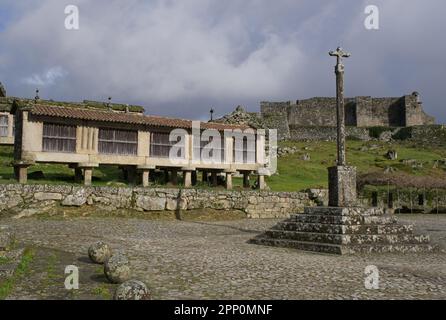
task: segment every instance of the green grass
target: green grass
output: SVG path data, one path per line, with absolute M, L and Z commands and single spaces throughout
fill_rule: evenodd
M 0 265 L 7 264 L 11 262 L 11 259 L 4 257 L 0 256 Z
M 26 248 L 21 260 L 17 268 L 14 273 L 14 275 L 0 284 L 0 300 L 7 298 L 14 286 L 17 280 L 24 276 L 28 273 L 30 269 L 30 265 L 34 259 L 34 255 L 35 253 L 33 249 Z
M 441 168 L 433 169 L 433 161 L 446 158 L 446 149 L 434 148 L 427 146 L 422 147 L 413 145 L 407 142 L 391 143 L 393 144 L 374 141 L 369 142 L 355 141 L 347 141 L 347 162 L 351 165 L 356 166 L 359 174 L 373 172 L 377 171 L 381 172 L 389 166 L 394 167 L 399 171 L 414 175 L 425 175 L 438 177 L 445 176 L 445 169 Z M 278 174 L 267 178 L 267 182 L 271 189 L 277 191 L 296 191 L 309 188 L 328 187 L 328 178 L 327 167 L 334 165 L 336 157 L 336 145 L 332 142 L 281 142 L 279 146 L 297 146 L 301 151 L 295 154 L 280 158 L 278 161 Z M 403 159 L 413 159 L 424 164 L 422 169 L 415 169 L 400 162 Z M 390 149 L 395 149 L 398 153 L 398 160 L 394 161 L 386 159 L 385 154 Z M 309 153 L 311 157 L 311 161 L 304 161 L 299 158 L 305 153 Z M 372 145 L 378 146 L 378 149 L 370 150 Z M 360 151 L 365 146 L 370 149 L 366 151 Z
M 101 285 L 101 286 L 94 288 L 93 288 L 91 292 L 95 295 L 99 297 L 104 300 L 110 300 L 112 299 L 112 295 L 111 290 L 110 288 L 104 285 Z
M 402 141 L 390 143 L 373 141 L 367 142 L 349 140 L 347 144 L 347 160 L 349 164 L 357 167 L 359 174 L 377 171 L 381 172 L 386 168 L 390 166 L 395 168 L 399 171 L 412 175 L 423 175 L 439 177 L 445 176 L 445 168 L 433 169 L 433 161 L 446 158 L 446 147 L 433 147 Z M 273 191 L 296 191 L 309 188 L 327 188 L 327 167 L 334 165 L 336 157 L 336 146 L 334 142 L 287 142 L 279 143 L 280 146 L 297 146 L 301 151 L 293 155 L 278 159 L 278 174 L 267 178 L 267 183 Z M 29 184 L 68 184 L 75 185 L 73 170 L 66 165 L 50 164 L 37 164 L 29 168 L 29 172 L 42 171 L 46 178 L 37 180 L 29 179 Z M 93 185 L 99 186 L 108 185 L 126 185 L 121 172 L 116 166 L 102 166 L 94 170 Z M 13 148 L 0 146 L 0 183 L 15 183 L 11 162 L 13 158 Z M 399 161 L 403 159 L 414 159 L 424 164 L 423 169 L 414 169 Z M 398 160 L 394 161 L 385 159 L 385 154 L 390 149 L 395 149 L 398 153 Z M 242 178 L 233 178 L 234 189 L 240 189 L 242 185 Z M 166 186 L 159 176 L 152 187 Z M 208 185 L 200 182 L 201 178 L 199 174 L 197 188 L 208 189 Z M 299 158 L 305 153 L 311 154 L 311 161 L 304 161 Z M 369 147 L 368 151 L 360 151 L 364 146 Z M 369 150 L 372 145 L 378 146 L 373 150 Z

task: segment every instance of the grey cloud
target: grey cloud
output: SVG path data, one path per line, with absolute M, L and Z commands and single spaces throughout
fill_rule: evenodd
M 261 100 L 291 100 L 313 96 L 334 95 L 333 61 L 326 53 L 340 44 L 353 53 L 347 64 L 346 82 L 348 95 L 401 95 L 418 89 L 423 95 L 427 110 L 442 121 L 446 120 L 446 114 L 442 107 L 445 68 L 444 57 L 445 45 L 440 40 L 445 27 L 440 8 L 445 9 L 446 4 L 441 1 L 375 1 L 381 12 L 381 30 L 369 32 L 363 28 L 364 10 L 369 1 L 291 1 L 242 0 L 216 1 L 209 0 L 169 1 L 44 0 L 14 7 L 14 2 L 7 1 L 8 5 L 20 13 L 0 34 L 0 75 L 8 90 L 17 95 L 32 96 L 36 82 L 24 84 L 22 80 L 60 65 L 66 73 L 41 93 L 49 98 L 70 100 L 91 99 L 105 99 L 110 95 L 117 101 L 142 104 L 148 107 L 148 112 L 205 119 L 211 106 L 220 114 L 230 111 L 239 103 L 255 111 Z M 80 31 L 68 31 L 64 29 L 64 6 L 75 3 L 80 9 Z

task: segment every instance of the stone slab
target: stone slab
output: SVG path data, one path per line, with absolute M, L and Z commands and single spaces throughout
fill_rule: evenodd
M 355 206 L 357 203 L 356 178 L 356 168 L 349 166 L 337 166 L 328 168 L 329 182 L 329 206 L 334 207 L 346 207 Z

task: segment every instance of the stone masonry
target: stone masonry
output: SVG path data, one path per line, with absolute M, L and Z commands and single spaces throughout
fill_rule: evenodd
M 336 97 L 316 97 L 314 98 L 283 102 L 272 102 L 264 101 L 260 103 L 260 113 L 246 112 L 241 106 L 233 112 L 213 122 L 236 124 L 247 124 L 256 128 L 271 129 L 277 129 L 279 139 L 286 140 L 334 140 L 336 136 Z M 347 136 L 363 140 L 370 139 L 366 128 L 373 127 L 387 127 L 391 128 L 421 126 L 435 124 L 435 119 L 424 112 L 419 93 L 415 92 L 410 95 L 405 95 L 401 97 L 391 97 L 377 98 L 365 96 L 345 99 L 345 119 Z
M 134 210 L 147 213 L 160 211 L 195 210 L 203 209 L 224 210 L 238 210 L 244 212 L 248 218 L 285 218 L 296 212 L 303 212 L 304 207 L 317 205 L 318 201 L 314 191 L 304 192 L 239 191 L 211 190 L 193 189 L 129 188 L 101 187 L 59 186 L 49 185 L 14 185 L 0 185 L 0 212 L 11 212 L 18 218 L 51 211 L 55 207 L 59 206 L 76 207 L 88 206 L 98 208 L 111 213 L 116 210 L 121 209 Z
M 422 103 L 420 99 L 419 93 L 415 92 L 410 95 L 399 97 L 379 98 L 365 97 L 345 98 L 345 122 L 347 126 L 363 128 L 368 127 L 405 127 L 435 124 L 435 119 L 424 112 Z M 290 102 L 261 102 L 261 115 L 269 128 L 277 127 L 279 130 L 279 136 L 283 139 L 288 139 L 291 127 L 336 127 L 336 98 L 319 97 L 302 100 L 299 100 L 294 103 Z
M 341 254 L 397 252 L 419 252 L 434 251 L 436 247 L 430 244 L 429 236 L 413 235 L 413 226 L 399 224 L 395 216 L 386 214 L 383 208 L 370 208 L 350 207 L 346 208 L 322 207 L 307 207 L 303 214 L 294 215 L 289 219 L 276 225 L 271 229 L 251 240 L 255 244 L 293 248 L 308 251 L 313 251 L 322 253 Z

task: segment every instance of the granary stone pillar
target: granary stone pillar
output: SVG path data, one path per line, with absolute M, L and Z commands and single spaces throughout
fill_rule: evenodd
M 74 170 L 74 179 L 75 183 L 81 183 L 83 179 L 83 172 L 81 168 L 79 168 L 77 164 L 69 164 L 69 168 Z
M 137 167 L 135 166 L 127 166 L 125 170 L 126 170 L 127 174 L 127 182 L 131 184 L 135 184 L 136 183 L 137 169 L 136 171 Z
M 84 185 L 87 186 L 91 186 L 92 184 L 92 182 L 93 168 L 84 168 Z
M 33 164 L 25 161 L 16 161 L 14 164 L 14 170 L 15 176 L 19 183 L 21 184 L 25 184 L 27 183 L 28 175 L 28 167 L 32 165 Z
M 270 171 L 266 168 L 259 168 L 257 171 L 257 189 L 261 190 L 265 190 L 267 186 L 266 184 L 265 177 L 270 175 Z
M 75 169 L 74 167 L 75 178 L 74 176 L 75 180 L 76 183 L 80 183 L 82 181 L 83 177 L 83 173 L 81 168 L 76 167 Z
M 218 185 L 218 180 L 217 171 L 212 171 L 211 176 L 211 182 L 213 187 L 217 187 Z
M 202 181 L 203 183 L 207 183 L 208 181 L 208 172 L 206 171 L 202 171 Z
M 143 170 L 142 173 L 142 183 L 143 187 L 148 187 L 150 183 L 150 170 Z
M 228 190 L 232 190 L 233 188 L 233 178 L 232 180 L 234 172 L 235 171 L 227 171 L 225 172 L 226 178 L 226 189 Z
M 18 182 L 21 184 L 26 184 L 27 182 L 28 167 L 26 166 L 19 166 L 18 168 L 17 166 L 18 176 Z
M 250 172 L 248 171 L 244 171 L 243 174 L 243 187 L 245 188 L 249 188 L 250 186 Z
M 141 172 L 141 183 L 143 187 L 149 187 L 150 183 L 150 170 L 156 169 L 155 168 L 155 166 L 144 165 L 136 167 L 138 168 L 136 169 Z
M 190 167 L 184 167 L 180 169 L 183 171 L 183 178 L 184 186 L 185 188 L 189 188 L 192 187 L 193 182 L 192 179 L 192 173 L 197 171 L 195 170 L 197 169 Z
M 184 178 L 184 187 L 189 188 L 192 186 L 192 172 L 190 171 L 185 171 L 183 172 Z
M 169 182 L 169 173 L 168 169 L 164 169 L 164 180 L 167 185 Z
M 92 185 L 93 169 L 99 167 L 99 165 L 94 163 L 80 163 L 79 165 L 78 163 L 78 168 L 83 169 L 84 175 L 84 185 L 86 186 L 90 186 Z
M 176 169 L 172 169 L 171 172 L 171 183 L 174 185 L 178 185 L 178 170 Z
M 259 174 L 257 178 L 257 189 L 261 190 L 265 190 L 266 189 L 265 176 Z
M 192 172 L 192 184 L 194 187 L 197 183 L 197 171 L 195 170 L 193 171 Z

